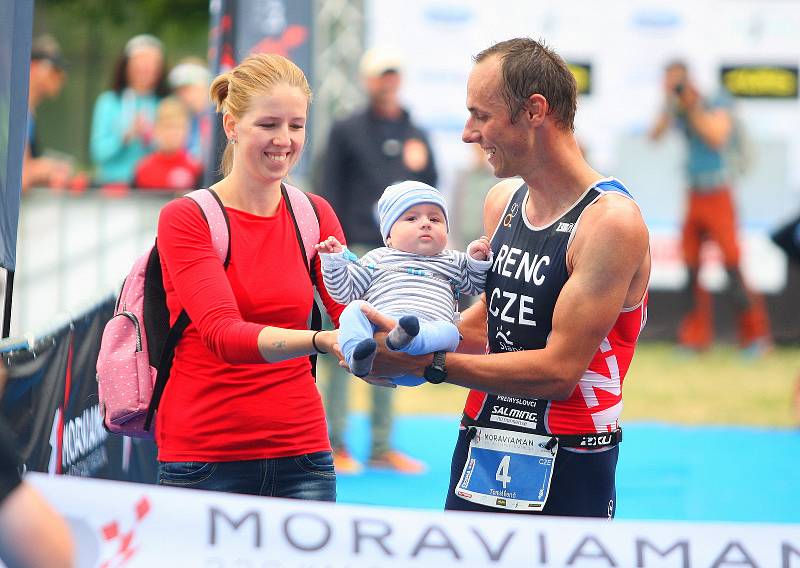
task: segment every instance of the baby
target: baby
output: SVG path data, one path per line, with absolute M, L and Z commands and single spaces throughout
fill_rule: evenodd
M 398 319 L 398 324 L 385 339 L 388 348 L 416 355 L 440 351 L 455 351 L 461 338 L 456 326 L 459 294 L 476 295 L 483 292 L 487 271 L 491 265 L 492 254 L 488 238 L 484 236 L 468 245 L 467 253 L 447 249 L 448 220 L 446 204 L 442 195 L 436 188 L 418 181 L 405 181 L 387 187 L 378 203 L 381 234 L 386 246 L 374 249 L 359 259 L 332 236 L 315 246 L 321 259 L 324 282 L 329 293 L 339 303 L 348 304 L 340 317 L 339 343 L 347 363 L 354 375 L 361 377 L 369 374 L 378 347 L 373 337 L 375 329 L 362 311 L 362 305 L 369 303 L 380 312 Z M 392 379 L 397 385 L 416 386 L 426 381 L 418 377 L 406 376 Z

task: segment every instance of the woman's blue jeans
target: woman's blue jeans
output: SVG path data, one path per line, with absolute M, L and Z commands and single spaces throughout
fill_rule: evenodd
M 336 478 L 331 451 L 323 451 L 291 457 L 225 462 L 159 462 L 158 481 L 159 485 L 264 496 L 325 501 L 336 501 Z

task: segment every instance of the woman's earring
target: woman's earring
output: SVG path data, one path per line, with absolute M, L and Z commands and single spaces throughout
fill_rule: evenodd
M 236 139 L 232 138 L 229 141 L 229 142 L 231 145 L 236 144 Z

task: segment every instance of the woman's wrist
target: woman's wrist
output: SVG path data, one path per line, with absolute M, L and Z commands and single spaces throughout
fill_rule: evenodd
M 324 333 L 321 329 L 313 333 L 311 341 L 312 343 L 312 347 L 315 352 L 319 354 L 327 354 L 329 351 L 322 350 L 319 345 L 318 341 L 322 340 L 318 336 L 319 334 Z

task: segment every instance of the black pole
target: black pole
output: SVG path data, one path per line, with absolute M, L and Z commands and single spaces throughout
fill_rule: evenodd
M 14 274 L 14 270 L 6 270 L 6 280 L 4 290 L 5 297 L 4 298 L 3 320 L 2 331 L 2 338 L 8 338 L 10 335 L 10 330 L 11 314 L 13 290 Z

